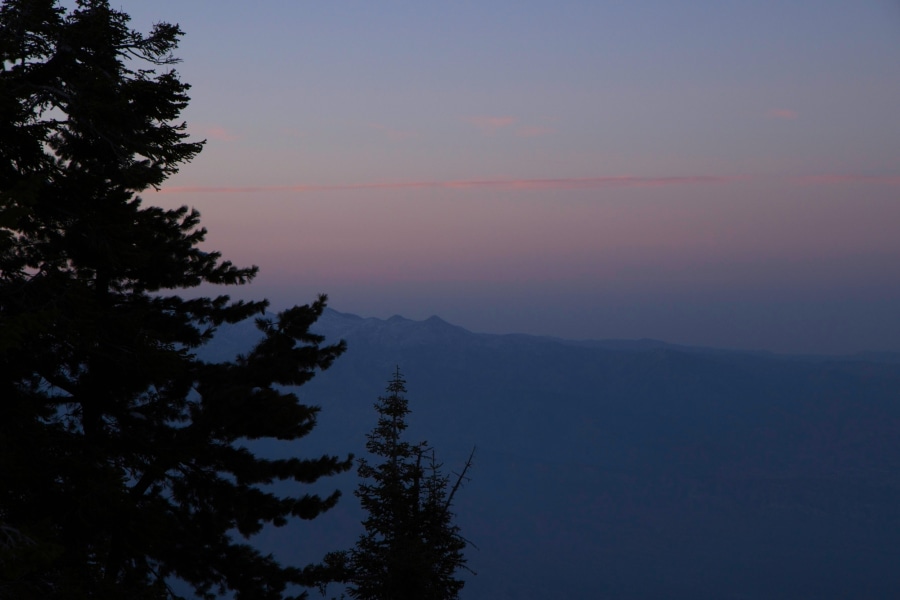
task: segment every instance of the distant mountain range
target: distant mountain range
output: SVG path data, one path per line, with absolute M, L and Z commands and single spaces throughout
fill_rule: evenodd
M 463 534 L 477 546 L 466 552 L 474 571 L 461 595 L 469 600 L 550 598 L 703 599 L 887 598 L 900 596 L 900 354 L 876 354 L 841 357 L 791 356 L 676 346 L 652 340 L 579 342 L 533 336 L 476 334 L 433 317 L 423 321 L 366 318 L 328 310 L 315 327 L 331 341 L 346 339 L 349 350 L 328 370 L 298 391 L 303 401 L 322 406 L 318 427 L 308 438 L 291 445 L 258 445 L 260 452 L 309 456 L 317 452 L 360 455 L 376 417 L 373 405 L 397 365 L 408 380 L 411 439 L 431 441 L 450 472 L 477 446 L 475 465 L 456 507 Z M 261 545 L 286 559 L 308 561 L 354 542 L 361 516 L 354 496 L 355 474 L 347 474 L 319 486 L 323 490 L 342 488 L 346 494 L 335 511 L 314 521 L 264 533 Z M 243 324 L 222 331 L 208 354 L 221 359 L 248 347 L 257 333 Z

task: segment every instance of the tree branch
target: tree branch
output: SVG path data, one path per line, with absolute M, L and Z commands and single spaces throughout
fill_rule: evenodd
M 466 473 L 472 465 L 476 447 L 473 447 L 461 473 L 457 475 L 457 479 L 450 492 L 445 503 L 445 509 L 449 508 L 456 493 L 461 486 L 463 480 L 469 481 L 470 479 L 465 477 Z

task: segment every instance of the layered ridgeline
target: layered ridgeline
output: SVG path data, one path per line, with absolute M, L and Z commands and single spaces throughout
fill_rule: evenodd
M 408 381 L 410 439 L 427 439 L 437 450 L 448 472 L 462 465 L 472 446 L 478 446 L 471 480 L 457 497 L 458 525 L 476 547 L 465 551 L 477 576 L 469 577 L 462 598 L 793 598 L 897 597 L 900 593 L 897 550 L 900 539 L 900 356 L 796 357 L 682 347 L 652 341 L 573 342 L 536 336 L 475 334 L 433 317 L 424 321 L 367 319 L 328 310 L 315 327 L 330 340 L 346 339 L 349 349 L 331 368 L 302 389 L 300 399 L 323 406 L 318 425 L 297 452 L 364 453 L 365 434 L 376 420 L 373 404 L 398 364 Z M 353 473 L 347 473 L 336 483 L 346 491 L 335 512 L 312 523 L 271 532 L 264 541 L 275 554 L 313 560 L 327 550 L 350 547 L 361 530 Z M 250 329 L 224 332 L 214 350 L 224 355 L 246 345 Z M 291 447 L 272 447 L 270 453 L 292 452 Z

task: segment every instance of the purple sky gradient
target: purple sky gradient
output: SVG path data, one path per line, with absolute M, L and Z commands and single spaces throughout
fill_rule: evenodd
M 193 87 L 186 117 L 193 135 L 209 140 L 204 153 L 145 201 L 170 206 L 186 204 L 200 208 L 213 247 L 238 264 L 259 264 L 259 280 L 235 297 L 269 297 L 276 308 L 309 301 L 316 292 L 328 292 L 334 308 L 367 316 L 425 318 L 433 313 L 475 331 L 535 333 L 580 338 L 659 338 L 668 342 L 793 352 L 848 353 L 863 350 L 900 350 L 900 4 L 892 0 L 741 2 L 340 2 L 123 2 L 137 29 L 159 20 L 179 22 L 185 31 L 178 70 Z

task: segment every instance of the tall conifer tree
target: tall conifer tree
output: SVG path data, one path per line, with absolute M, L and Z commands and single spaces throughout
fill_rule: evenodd
M 129 28 L 129 17 L 102 0 L 80 0 L 71 12 L 54 0 L 4 0 L 0 9 L 0 523 L 5 539 L 0 548 L 0 596 L 15 598 L 173 598 L 172 581 L 205 599 L 236 591 L 238 598 L 281 599 L 292 584 L 305 582 L 304 571 L 259 554 L 246 540 L 267 524 L 282 525 L 291 517 L 312 518 L 333 505 L 338 495 L 284 497 L 264 487 L 278 479 L 306 483 L 350 468 L 350 461 L 327 456 L 310 459 L 267 460 L 252 453 L 246 442 L 260 438 L 297 439 L 314 427 L 317 411 L 281 387 L 303 384 L 342 353 L 343 344 L 329 345 L 308 330 L 324 308 L 324 299 L 282 312 L 274 320 L 262 317 L 267 302 L 232 302 L 228 296 L 183 298 L 180 291 L 203 284 L 236 285 L 249 282 L 258 270 L 238 267 L 199 246 L 206 236 L 195 210 L 145 207 L 136 194 L 159 185 L 202 150 L 202 142 L 190 142 L 179 114 L 188 102 L 188 87 L 173 69 L 180 27 L 160 22 L 146 35 Z M 220 325 L 256 317 L 263 340 L 232 361 L 210 364 L 195 354 Z

